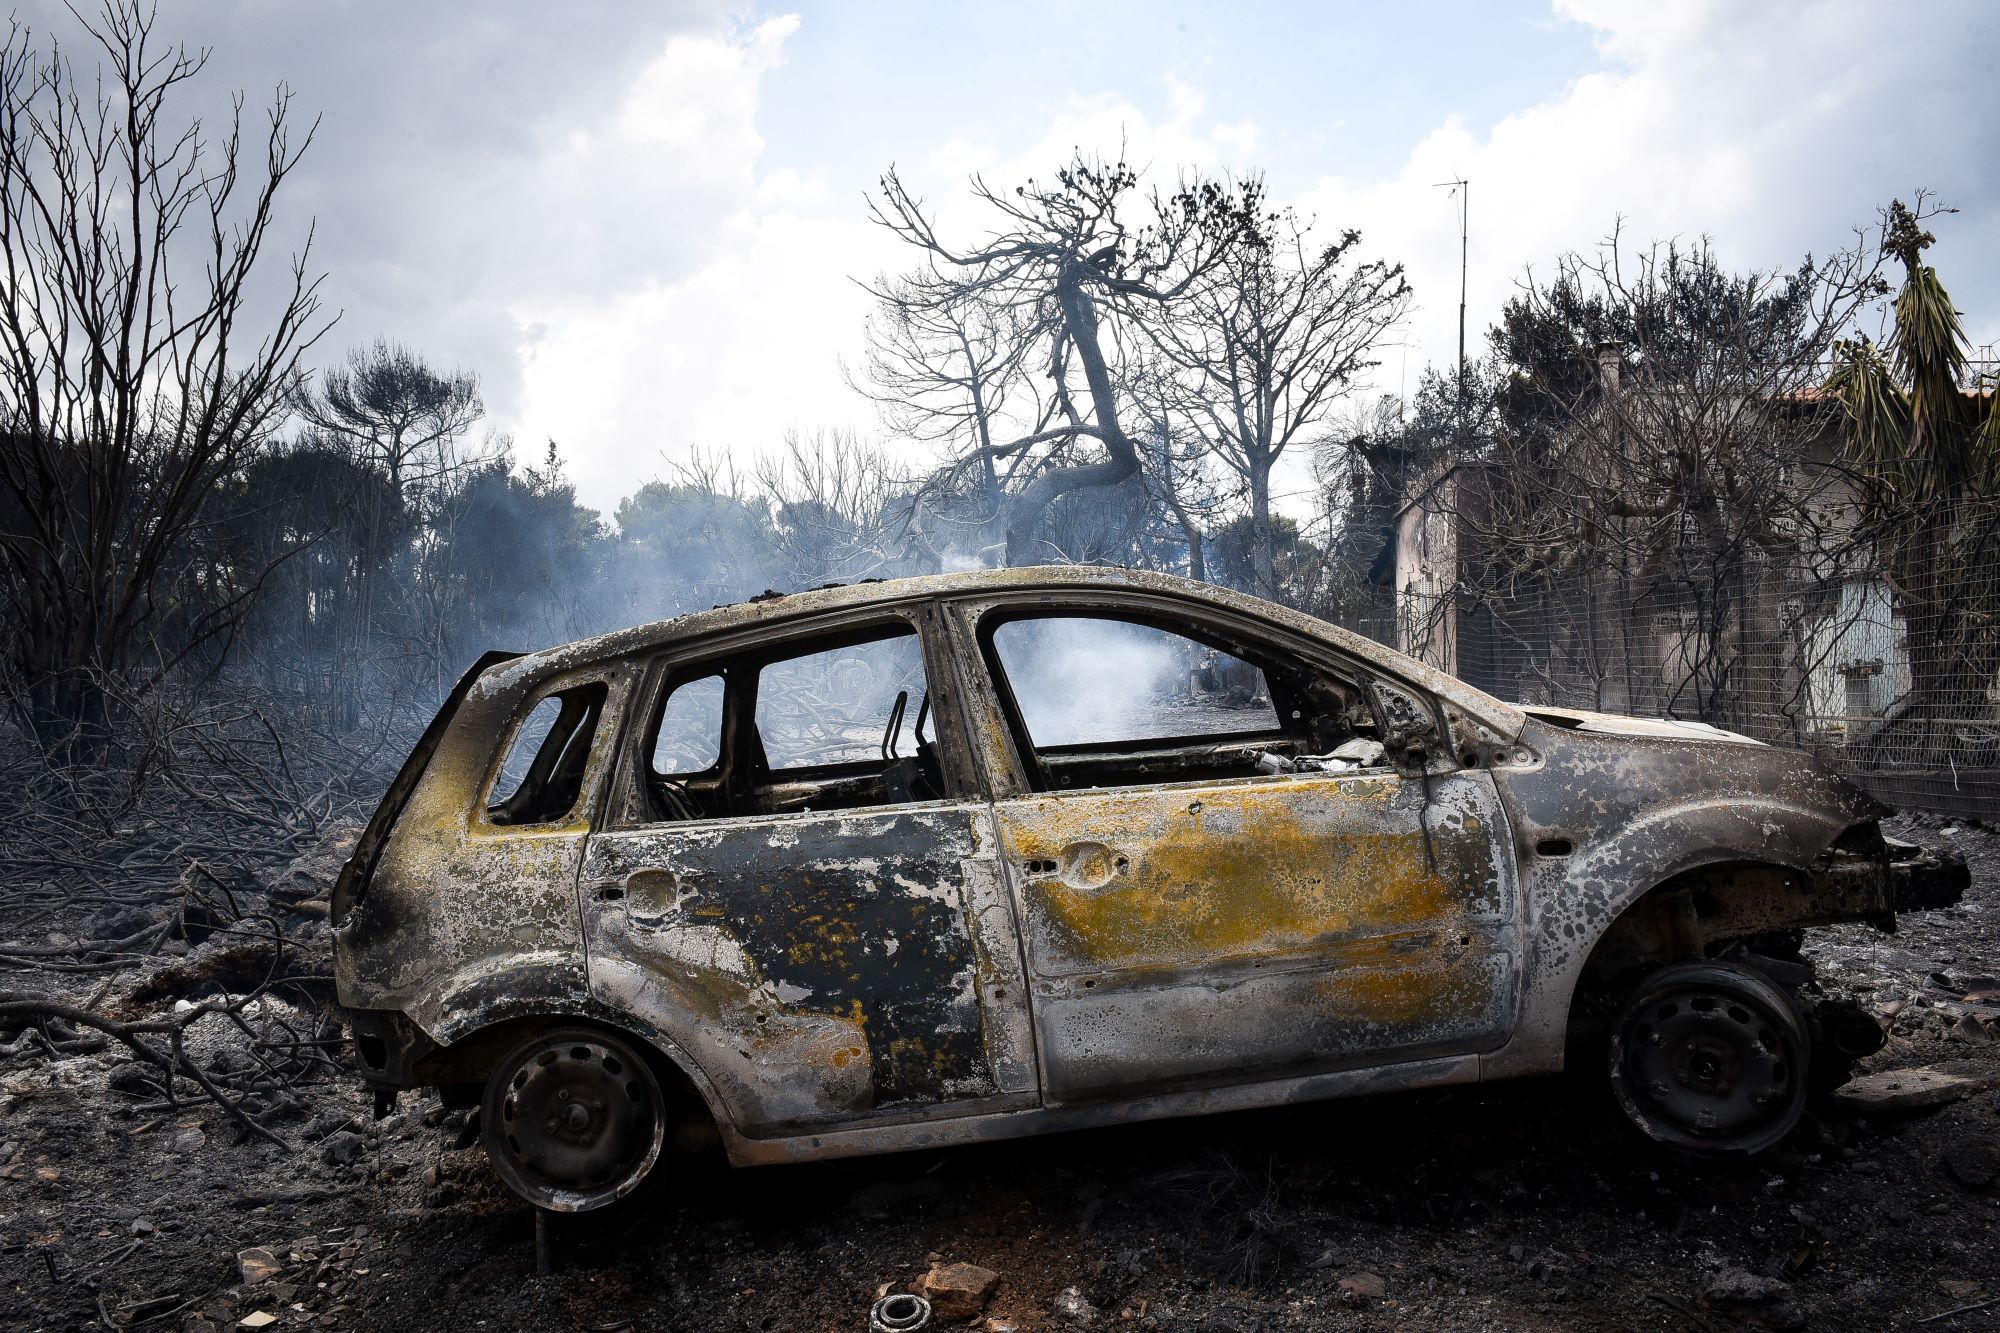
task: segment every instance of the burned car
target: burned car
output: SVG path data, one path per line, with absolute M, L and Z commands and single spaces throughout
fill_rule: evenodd
M 1548 1073 L 1585 1059 L 1604 1069 L 1625 1115 L 1652 1139 L 1695 1153 L 1754 1154 L 1788 1133 L 1808 1096 L 1882 1041 L 1865 1012 L 1816 992 L 1802 929 L 1854 920 L 1893 930 L 1897 911 L 1954 903 L 1968 880 L 1963 863 L 1883 838 L 1877 803 L 1806 756 L 1698 725 L 1507 704 L 1358 635 L 1257 599 L 1163 575 L 1068 567 L 929 576 L 766 597 L 529 655 L 489 654 L 463 678 L 396 778 L 341 876 L 333 902 L 338 987 L 365 1075 L 383 1101 L 422 1085 L 479 1114 L 498 1175 L 539 1208 L 584 1211 L 628 1195 L 654 1168 L 679 1124 L 705 1118 L 737 1165 L 893 1151 L 1131 1120 Z

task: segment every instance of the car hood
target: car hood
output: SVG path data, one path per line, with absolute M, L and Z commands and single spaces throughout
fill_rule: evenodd
M 1532 717 L 1566 730 L 1605 735 L 1657 737 L 1714 741 L 1762 747 L 1765 743 L 1744 735 L 1701 722 L 1662 718 L 1641 718 L 1601 712 L 1534 705 L 1522 706 L 1522 710 Z

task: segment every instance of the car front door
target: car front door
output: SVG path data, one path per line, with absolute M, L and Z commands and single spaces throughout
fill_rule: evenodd
M 1015 772 L 1023 789 L 996 802 L 998 839 L 1022 928 L 1045 1099 L 1055 1103 L 1198 1084 L 1257 1080 L 1495 1047 L 1504 1039 L 1515 988 L 1515 877 L 1505 821 L 1488 774 L 1456 768 L 1447 752 L 1399 761 L 1378 718 L 1431 707 L 1407 687 L 1305 657 L 1253 627 L 1191 617 L 1187 607 L 1084 600 L 1069 604 L 995 602 L 962 607 L 963 632 L 986 667 L 1001 725 L 987 728 L 990 769 Z
M 601 1001 L 650 1017 L 693 1054 L 744 1133 L 765 1136 L 860 1119 L 917 1118 L 1033 1104 L 1036 1088 L 1018 949 L 986 803 L 973 798 L 955 709 L 932 705 L 923 625 L 932 613 L 920 607 L 854 623 L 814 626 L 658 663 L 650 700 L 630 726 L 609 826 L 591 838 L 580 881 L 593 991 Z

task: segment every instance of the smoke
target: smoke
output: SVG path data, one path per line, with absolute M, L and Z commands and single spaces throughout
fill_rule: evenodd
M 1277 722 L 1260 671 L 1247 663 L 1172 632 L 1123 621 L 1074 617 L 1009 621 L 994 633 L 994 644 L 1029 733 L 1038 748 L 1276 728 Z

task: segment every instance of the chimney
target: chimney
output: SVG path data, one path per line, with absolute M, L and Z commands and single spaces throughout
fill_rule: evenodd
M 1612 340 L 1598 344 L 1597 352 L 1600 386 L 1607 396 L 1614 395 L 1619 391 L 1624 345 L 1622 341 Z

